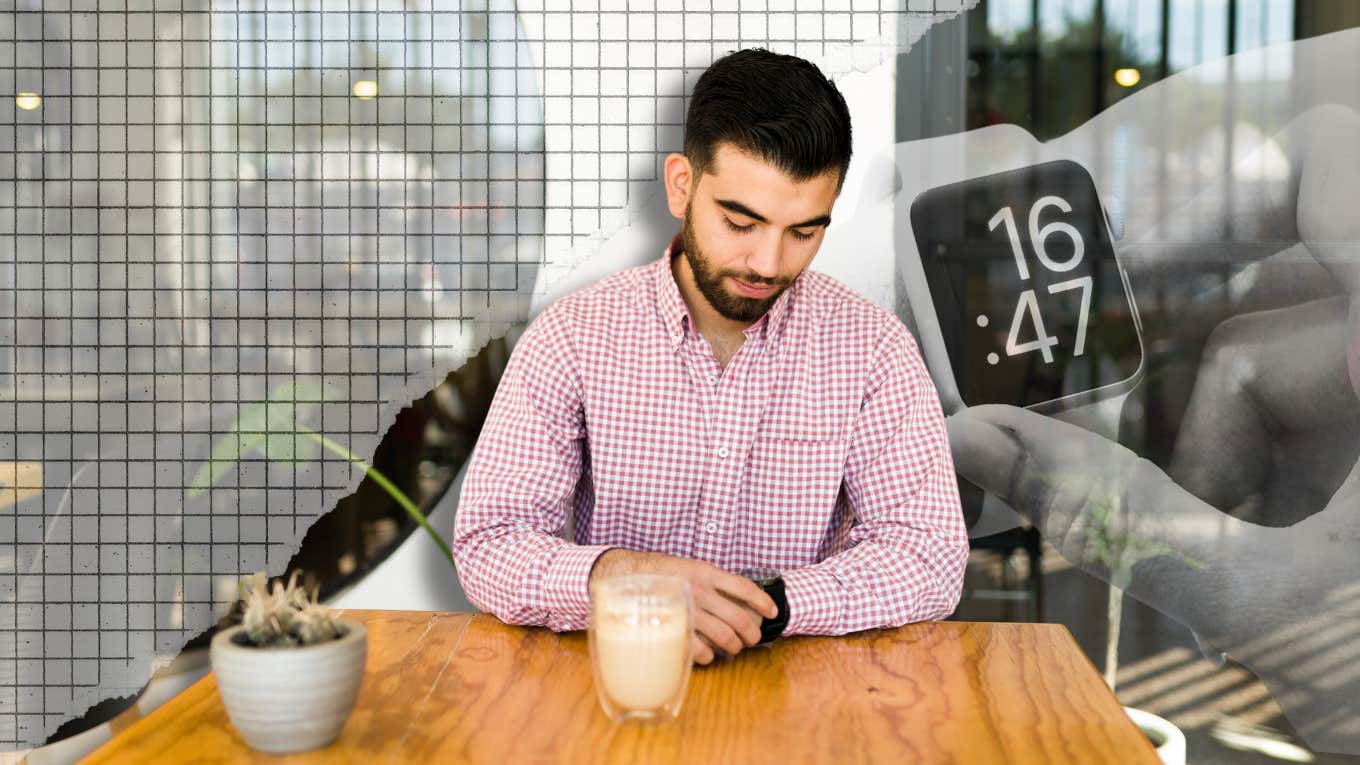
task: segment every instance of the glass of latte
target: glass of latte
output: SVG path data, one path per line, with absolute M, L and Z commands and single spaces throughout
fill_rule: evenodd
M 616 722 L 664 722 L 676 717 L 684 699 L 691 669 L 691 637 L 694 627 L 693 603 L 688 582 L 676 577 L 640 574 L 608 578 L 591 585 L 591 617 L 588 637 L 596 689 L 603 709 Z

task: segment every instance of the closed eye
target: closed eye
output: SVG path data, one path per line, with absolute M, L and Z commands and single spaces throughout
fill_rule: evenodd
M 791 232 L 793 234 L 794 238 L 800 241 L 806 241 L 812 239 L 815 235 L 815 231 L 805 233 L 793 229 Z
M 738 233 L 745 233 L 750 231 L 754 228 L 754 224 L 749 224 L 742 226 L 737 225 L 726 216 L 721 216 L 729 229 Z

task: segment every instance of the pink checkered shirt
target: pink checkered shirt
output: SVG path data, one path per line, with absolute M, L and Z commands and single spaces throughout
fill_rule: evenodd
M 456 519 L 453 550 L 462 584 L 471 601 L 508 622 L 572 631 L 588 625 L 588 577 L 596 557 L 613 547 L 660 552 L 706 561 L 736 574 L 752 566 L 782 571 L 791 615 L 785 634 L 837 634 L 945 617 L 958 605 L 968 545 L 940 402 L 910 333 L 898 319 L 825 275 L 806 270 L 745 335 L 745 341 L 724 370 L 692 322 L 671 271 L 669 254 L 650 265 L 629 269 L 551 304 L 524 332 L 505 371 L 464 481 Z M 573 514 L 572 539 L 559 536 Z

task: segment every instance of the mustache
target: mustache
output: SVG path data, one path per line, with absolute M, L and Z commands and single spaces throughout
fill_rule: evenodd
M 764 277 L 751 273 L 745 273 L 729 270 L 720 272 L 719 277 L 729 276 L 740 280 L 749 284 L 756 285 L 778 286 L 790 282 L 787 279 Z

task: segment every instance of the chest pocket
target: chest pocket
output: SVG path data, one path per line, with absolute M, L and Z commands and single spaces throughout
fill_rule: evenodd
M 750 453 L 745 484 L 747 532 L 745 536 L 754 559 L 751 564 L 778 568 L 804 566 L 818 561 L 818 550 L 833 530 L 848 444 L 847 440 L 804 440 L 768 439 L 755 442 Z

